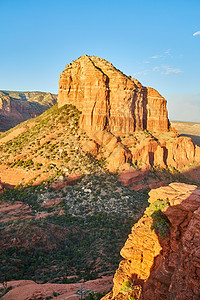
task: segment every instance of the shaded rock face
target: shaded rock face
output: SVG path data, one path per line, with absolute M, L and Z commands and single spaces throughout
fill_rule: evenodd
M 60 77 L 59 85 L 58 106 L 60 107 L 65 104 L 74 104 L 82 113 L 80 124 L 81 128 L 87 131 L 96 132 L 106 129 L 116 136 L 127 134 L 131 134 L 136 131 L 145 129 L 160 132 L 169 130 L 169 123 L 167 115 L 166 101 L 155 89 L 143 87 L 136 79 L 128 77 L 118 70 L 110 63 L 103 59 L 92 56 L 83 55 L 78 59 L 67 65 Z
M 124 259 L 120 264 L 118 269 L 115 274 L 113 291 L 104 298 L 109 299 L 126 299 L 137 294 L 138 298 L 147 300 L 158 299 L 194 299 L 196 300 L 200 298 L 200 201 L 200 189 L 193 185 L 188 185 L 180 183 L 173 183 L 166 187 L 163 187 L 153 190 L 149 193 L 150 197 L 149 202 L 152 204 L 146 210 L 143 217 L 135 224 L 129 237 L 121 251 L 121 254 Z M 164 200 L 166 205 L 162 207 L 162 221 L 155 218 L 155 213 L 152 209 L 159 205 Z M 124 288 L 128 281 L 130 288 Z M 156 232 L 153 228 L 156 228 Z
M 4 91 L 0 91 L 0 131 L 3 132 L 9 129 L 26 120 L 37 116 L 41 114 L 46 110 L 55 104 L 57 100 L 57 96 L 50 93 L 34 92 L 24 92 Z

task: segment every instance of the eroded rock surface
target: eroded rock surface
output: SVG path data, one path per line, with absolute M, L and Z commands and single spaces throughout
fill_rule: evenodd
M 167 115 L 166 100 L 154 89 L 144 87 L 136 80 L 125 75 L 120 71 L 115 68 L 112 64 L 103 59 L 92 56 L 83 55 L 78 59 L 67 65 L 64 71 L 60 76 L 58 102 L 59 107 L 65 104 L 74 104 L 82 113 L 80 125 L 84 130 L 95 132 L 107 129 L 115 135 L 131 134 L 136 131 L 146 129 L 152 131 L 168 131 L 169 127 L 169 123 Z
M 193 299 L 197 300 L 200 296 L 200 189 L 193 185 L 188 185 L 181 183 L 172 183 L 168 186 L 153 190 L 149 193 L 150 197 L 149 202 L 152 204 L 146 210 L 143 217 L 135 224 L 129 237 L 121 251 L 121 254 L 124 259 L 120 264 L 118 269 L 115 274 L 113 291 L 104 298 L 107 299 L 126 299 L 131 296 L 146 300 L 159 299 Z

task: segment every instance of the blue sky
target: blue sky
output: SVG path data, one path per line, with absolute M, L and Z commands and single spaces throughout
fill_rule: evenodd
M 141 1 L 129 0 L 120 1 L 114 0 L 101 1 L 61 0 L 57 1 L 53 0 L 0 0 L 0 90 L 41 91 L 58 92 L 58 84 L 59 76 L 67 64 L 84 54 L 99 56 L 109 61 L 116 67 L 126 74 L 138 79 L 145 86 L 149 86 L 158 90 L 168 101 L 169 116 L 171 120 L 200 121 L 200 0 L 145 0 Z

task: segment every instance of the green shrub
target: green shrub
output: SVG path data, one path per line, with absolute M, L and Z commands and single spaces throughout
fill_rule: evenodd
M 121 285 L 120 293 L 124 294 L 122 295 L 127 295 L 128 297 L 128 295 L 130 296 L 126 299 L 132 300 L 136 300 L 140 299 L 140 295 L 142 290 L 142 287 L 139 285 L 134 285 L 134 282 L 130 280 L 128 281 L 123 282 L 122 287 Z
M 121 287 L 120 292 L 121 293 L 125 295 L 129 294 L 129 293 L 133 292 L 133 288 L 134 286 L 132 281 L 124 281 Z
M 170 225 L 169 221 L 165 215 L 161 210 L 157 210 L 159 211 L 155 211 L 151 216 L 153 218 L 154 222 L 152 226 L 151 227 L 152 230 L 155 229 L 156 233 L 160 234 L 159 235 L 162 239 L 166 237 L 169 233 L 169 229 Z
M 151 227 L 152 231 L 154 229 L 156 232 L 162 239 L 166 237 L 169 233 L 170 222 L 169 221 L 165 214 L 162 211 L 164 208 L 169 206 L 170 205 L 168 199 L 159 200 L 161 199 L 159 199 L 150 204 L 150 205 L 146 210 L 146 214 L 151 217 L 152 217 L 153 221 L 154 221 Z
M 13 288 L 11 286 L 9 287 L 7 286 L 7 282 L 3 282 L 3 288 L 0 288 L 0 297 L 2 297 Z
M 107 292 L 100 293 L 96 293 L 91 291 L 91 293 L 90 291 L 86 297 L 85 295 L 85 299 L 88 300 L 99 300 L 107 294 Z

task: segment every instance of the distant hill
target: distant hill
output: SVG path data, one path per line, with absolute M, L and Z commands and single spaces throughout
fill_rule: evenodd
M 198 144 L 196 145 L 200 146 L 200 123 L 192 122 L 188 122 L 172 121 L 171 124 L 173 127 L 177 129 L 178 133 L 182 136 L 186 136 L 191 137 L 192 140 L 194 144 Z
M 0 91 L 0 132 L 4 132 L 15 126 L 20 123 L 28 119 L 38 116 L 57 102 L 57 95 L 49 93 L 41 92 L 29 92 L 7 91 Z

